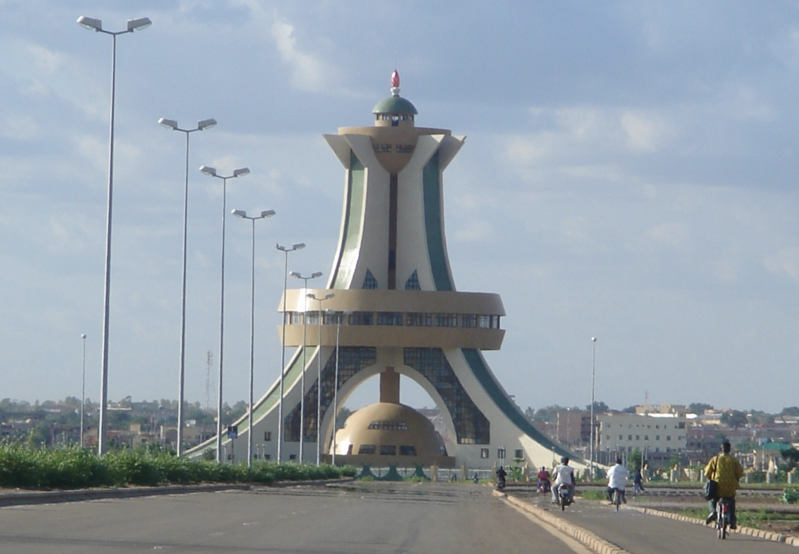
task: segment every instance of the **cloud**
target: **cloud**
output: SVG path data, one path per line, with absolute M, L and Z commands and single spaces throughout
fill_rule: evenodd
M 689 241 L 690 235 L 689 229 L 685 224 L 671 223 L 666 223 L 653 226 L 646 235 L 655 242 L 661 244 L 670 246 L 676 249 L 680 249 L 685 247 Z
M 770 272 L 778 275 L 785 274 L 794 280 L 799 281 L 799 247 L 785 247 L 775 254 L 766 257 L 764 261 L 765 266 Z
M 292 85 L 301 90 L 317 91 L 321 90 L 324 81 L 323 77 L 322 64 L 313 55 L 303 52 L 298 48 L 293 26 L 285 21 L 275 21 L 271 27 L 271 35 L 280 53 L 281 59 L 291 67 L 292 75 Z

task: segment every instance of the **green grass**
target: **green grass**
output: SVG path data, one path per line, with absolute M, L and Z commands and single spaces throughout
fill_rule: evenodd
M 255 462 L 250 471 L 245 464 L 218 464 L 212 461 L 178 458 L 170 451 L 135 451 L 127 450 L 113 451 L 101 457 L 78 447 L 54 449 L 32 450 L 21 444 L 0 444 L 0 487 L 30 489 L 73 489 L 115 486 L 154 486 L 170 484 L 226 483 L 271 483 L 279 481 L 317 480 L 356 476 L 356 469 L 350 466 L 341 467 L 324 465 L 318 467 L 311 464 L 279 464 L 267 461 Z

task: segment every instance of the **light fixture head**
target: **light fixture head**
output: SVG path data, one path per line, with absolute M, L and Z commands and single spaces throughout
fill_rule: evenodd
M 302 278 L 301 274 L 297 272 L 292 271 L 291 273 L 290 271 L 290 276 L 297 278 Z
M 216 169 L 212 167 L 203 165 L 198 169 L 203 173 L 212 176 L 216 176 L 217 174 Z
M 317 278 L 322 276 L 323 275 L 322 272 L 314 272 L 311 276 L 311 278 Z
M 77 19 L 77 23 L 84 27 L 84 28 L 98 32 L 102 31 L 102 21 L 99 19 L 92 18 L 85 16 L 81 16 Z
M 306 297 L 314 300 L 320 300 L 312 293 L 308 293 L 310 294 L 306 294 Z
M 597 341 L 596 337 L 592 337 L 591 340 L 592 342 L 596 342 Z
M 273 210 L 265 210 L 267 211 L 262 211 L 260 217 L 263 218 L 268 218 L 273 216 L 277 213 Z
M 85 334 L 81 334 L 81 339 L 86 339 L 87 337 L 87 335 Z
M 138 30 L 142 30 L 150 26 L 152 23 L 150 19 L 146 17 L 129 20 L 127 22 L 127 31 L 132 32 Z
M 330 299 L 336 296 L 332 293 L 327 293 L 324 299 L 325 300 Z
M 247 218 L 247 212 L 243 210 L 233 209 L 231 213 L 235 216 L 242 218 Z
M 247 167 L 243 168 L 235 169 L 233 173 L 233 177 L 236 177 L 248 175 L 250 171 Z
M 158 121 L 159 124 L 167 128 L 173 129 L 174 130 L 178 130 L 178 123 L 177 121 L 165 118 L 160 118 Z
M 293 250 L 300 250 L 306 247 L 304 243 L 296 243 L 298 244 L 294 244 L 292 247 Z
M 217 125 L 217 121 L 215 119 L 211 118 L 212 119 L 207 119 L 199 121 L 198 122 L 197 126 L 199 130 L 202 130 L 209 129 Z

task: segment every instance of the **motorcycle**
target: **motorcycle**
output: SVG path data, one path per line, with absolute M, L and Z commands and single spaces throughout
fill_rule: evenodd
M 496 487 L 498 490 L 502 490 L 506 487 L 506 482 L 505 475 L 501 474 L 497 474 L 497 483 Z
M 549 480 L 546 480 L 539 482 L 537 488 L 538 493 L 550 493 L 551 491 L 551 484 Z
M 560 485 L 557 490 L 557 497 L 558 503 L 561 507 L 562 511 L 565 511 L 565 508 L 573 503 L 573 494 L 570 487 L 564 485 Z

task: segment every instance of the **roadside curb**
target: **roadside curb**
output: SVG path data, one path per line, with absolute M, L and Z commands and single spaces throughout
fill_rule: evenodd
M 747 535 L 771 541 L 783 543 L 790 546 L 799 547 L 799 537 L 786 536 L 781 534 L 748 527 L 740 527 L 736 530 L 731 530 L 728 532 Z M 634 510 L 644 514 L 667 518 L 702 526 L 706 525 L 703 520 L 660 510 L 649 508 L 626 505 L 623 509 Z
M 285 488 L 297 486 L 326 486 L 330 484 L 352 481 L 352 478 L 340 479 L 297 481 L 281 481 L 270 484 L 262 483 L 240 483 L 193 485 L 175 485 L 151 487 L 108 488 L 55 491 L 23 491 L 0 493 L 0 507 L 73 502 L 107 499 L 116 499 L 183 494 L 189 494 L 201 492 L 219 492 L 237 490 L 251 490 L 255 488 Z
M 544 510 L 516 498 L 495 490 L 493 494 L 502 498 L 509 503 L 543 521 L 554 527 L 568 536 L 576 540 L 586 547 L 598 554 L 629 554 L 627 551 L 601 538 L 593 533 L 571 523 Z

